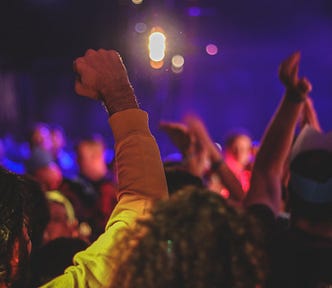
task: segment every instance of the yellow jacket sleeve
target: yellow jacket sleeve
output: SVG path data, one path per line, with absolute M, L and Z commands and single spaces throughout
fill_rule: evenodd
M 115 143 L 115 151 L 119 185 L 119 191 L 117 196 L 119 201 L 112 214 L 106 226 L 105 232 L 93 243 L 85 250 L 76 254 L 73 260 L 73 265 L 66 269 L 63 275 L 59 276 L 43 286 L 43 288 L 50 287 L 91 287 L 95 288 L 102 287 L 109 287 L 110 285 L 114 263 L 112 263 L 112 250 L 119 230 L 127 226 L 133 225 L 137 217 L 145 214 L 150 206 L 152 201 L 167 197 L 167 187 L 162 163 L 159 150 L 155 140 L 151 134 L 148 125 L 148 118 L 147 113 L 139 109 L 129 109 L 113 114 L 109 121 L 113 132 Z

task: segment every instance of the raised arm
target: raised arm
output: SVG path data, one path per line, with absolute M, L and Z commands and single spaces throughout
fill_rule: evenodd
M 314 104 L 311 98 L 312 97 L 307 97 L 307 98 L 304 103 L 304 106 L 302 116 L 300 120 L 300 128 L 303 129 L 306 124 L 310 125 L 311 126 L 315 129 L 320 132 L 322 132 L 322 128 L 321 128 L 317 113 L 315 109 Z
M 190 173 L 198 177 L 203 178 L 205 173 L 207 170 L 209 165 L 209 161 L 207 153 L 205 148 L 202 144 L 200 140 L 194 132 L 189 129 L 187 125 L 183 123 L 175 122 L 162 121 L 160 124 L 160 129 L 166 132 L 173 144 L 178 148 L 182 155 L 183 159 L 183 165 L 186 170 Z
M 78 58 L 74 64 L 74 70 L 79 74 L 74 87 L 77 93 L 91 98 L 101 100 L 107 108 L 110 116 L 109 120 L 113 133 L 115 142 L 116 162 L 118 173 L 119 185 L 118 202 L 108 222 L 104 233 L 84 251 L 74 255 L 74 265 L 66 269 L 65 273 L 44 286 L 47 287 L 109 287 L 112 278 L 113 266 L 112 257 L 114 244 L 120 230 L 135 223 L 136 218 L 145 214 L 153 201 L 167 197 L 167 188 L 161 159 L 158 147 L 149 130 L 147 114 L 138 108 L 137 102 L 127 76 L 126 70 L 118 53 L 114 51 L 98 50 L 88 50 L 84 57 Z
M 208 173 L 214 172 L 219 177 L 222 184 L 230 193 L 230 199 L 238 202 L 243 200 L 244 194 L 241 184 L 234 174 L 223 160 L 220 151 L 212 140 L 203 122 L 196 116 L 192 114 L 186 116 L 185 120 L 185 124 L 174 122 L 160 122 L 160 128 L 166 132 L 174 144 L 181 152 L 185 160 L 185 167 L 190 173 L 203 179 Z
M 210 170 L 214 173 L 219 177 L 221 182 L 230 193 L 229 199 L 237 202 L 241 202 L 244 197 L 244 192 L 242 188 L 241 184 L 234 174 L 223 160 L 221 154 L 219 150 L 211 138 L 204 124 L 201 119 L 196 116 L 191 114 L 186 117 L 186 122 L 190 131 L 194 135 L 196 139 L 199 139 L 200 144 L 204 149 L 205 153 L 208 157 L 209 162 L 210 166 Z
M 295 130 L 298 118 L 303 108 L 304 103 L 311 88 L 309 81 L 305 78 L 299 78 L 298 73 L 300 57 L 300 53 L 296 52 L 280 64 L 279 77 L 286 89 L 285 93 L 277 110 L 266 130 L 262 140 L 260 148 L 257 154 L 252 174 L 250 189 L 245 200 L 246 205 L 262 204 L 267 206 L 277 215 L 281 205 L 281 181 L 284 165 L 289 153 L 294 137 Z

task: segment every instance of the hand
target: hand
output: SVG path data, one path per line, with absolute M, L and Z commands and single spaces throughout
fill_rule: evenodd
M 204 123 L 200 118 L 193 114 L 188 114 L 184 120 L 187 125 L 191 135 L 193 140 L 194 138 L 196 142 L 191 145 L 191 149 L 194 151 L 191 153 L 196 155 L 195 160 L 192 164 L 193 167 L 199 167 L 195 169 L 197 169 L 201 174 L 201 176 L 205 175 L 211 168 L 211 166 L 214 163 L 220 162 L 222 158 L 221 154 L 219 150 L 211 138 Z
M 190 136 L 188 129 L 185 125 L 181 123 L 171 122 L 161 121 L 159 125 L 160 129 L 164 131 L 168 135 L 170 139 L 183 155 L 184 155 L 188 152 L 191 141 Z
M 299 79 L 298 73 L 299 69 L 300 56 L 300 52 L 296 52 L 292 54 L 292 55 L 282 62 L 279 68 L 279 77 L 281 81 L 286 87 L 286 95 L 290 99 L 296 102 L 300 102 L 305 100 L 308 93 L 312 90 L 311 84 L 307 78 L 303 77 Z
M 75 82 L 75 90 L 77 94 L 94 99 L 98 99 L 103 101 L 110 115 L 114 114 L 116 112 L 132 108 L 138 108 L 133 89 L 129 81 L 126 69 L 119 54 L 116 51 L 112 50 L 107 51 L 103 49 L 96 51 L 89 48 L 83 57 L 77 58 L 74 62 L 74 71 L 79 75 Z
M 201 146 L 207 151 L 211 161 L 213 162 L 217 162 L 221 160 L 221 154 L 219 150 L 211 138 L 203 122 L 200 118 L 195 115 L 191 114 L 190 114 L 186 116 L 185 121 L 188 126 L 189 130 L 194 136 L 197 140 L 198 138 Z
M 174 122 L 164 122 L 166 121 L 160 123 L 160 128 L 167 133 L 173 143 L 180 151 L 182 155 L 185 160 L 185 164 L 188 171 L 194 175 L 202 178 L 209 166 L 208 156 L 199 138 L 197 138 L 194 132 L 189 129 L 185 124 Z

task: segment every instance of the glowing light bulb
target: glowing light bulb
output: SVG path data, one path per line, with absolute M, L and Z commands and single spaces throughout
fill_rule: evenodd
M 149 50 L 149 56 L 152 61 L 157 61 L 155 62 L 161 61 L 163 60 L 165 56 L 166 44 L 166 36 L 161 32 L 154 32 L 150 34 L 149 38 L 149 42 L 148 46 Z

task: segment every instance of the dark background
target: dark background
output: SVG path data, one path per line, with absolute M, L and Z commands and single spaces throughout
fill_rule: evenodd
M 293 51 L 300 50 L 302 54 L 300 73 L 307 76 L 313 84 L 312 97 L 324 130 L 332 130 L 331 116 L 332 68 L 332 1 L 328 0 L 305 1 L 287 0 L 272 1 L 260 0 L 235 0 L 231 1 L 215 0 L 146 0 L 138 6 L 128 0 L 1 0 L 0 9 L 0 137 L 11 132 L 18 140 L 24 140 L 32 124 L 38 120 L 63 126 L 68 136 L 73 139 L 84 137 L 96 132 L 102 134 L 111 141 L 111 134 L 106 121 L 106 114 L 98 103 L 76 96 L 73 90 L 74 76 L 71 66 L 74 59 L 90 48 L 116 49 L 122 54 L 138 98 L 142 108 L 149 112 L 152 129 L 158 140 L 163 155 L 173 152 L 174 148 L 157 128 L 160 120 L 180 120 L 187 111 L 194 111 L 204 119 L 214 139 L 222 143 L 225 135 L 229 130 L 242 127 L 250 131 L 254 139 L 259 140 L 283 93 L 283 88 L 279 82 L 277 72 L 279 63 Z M 150 29 L 156 25 L 163 27 L 167 36 L 168 48 L 164 67 L 160 70 L 154 70 L 149 66 L 146 43 Z M 180 74 L 174 74 L 170 68 L 170 57 L 179 53 L 185 57 L 184 71 Z M 220 51 L 215 57 L 205 53 L 205 46 L 210 43 L 217 45 Z M 138 21 L 147 24 L 147 32 L 138 35 L 133 28 Z M 188 16 L 189 7 L 198 7 L 202 13 L 196 17 Z

